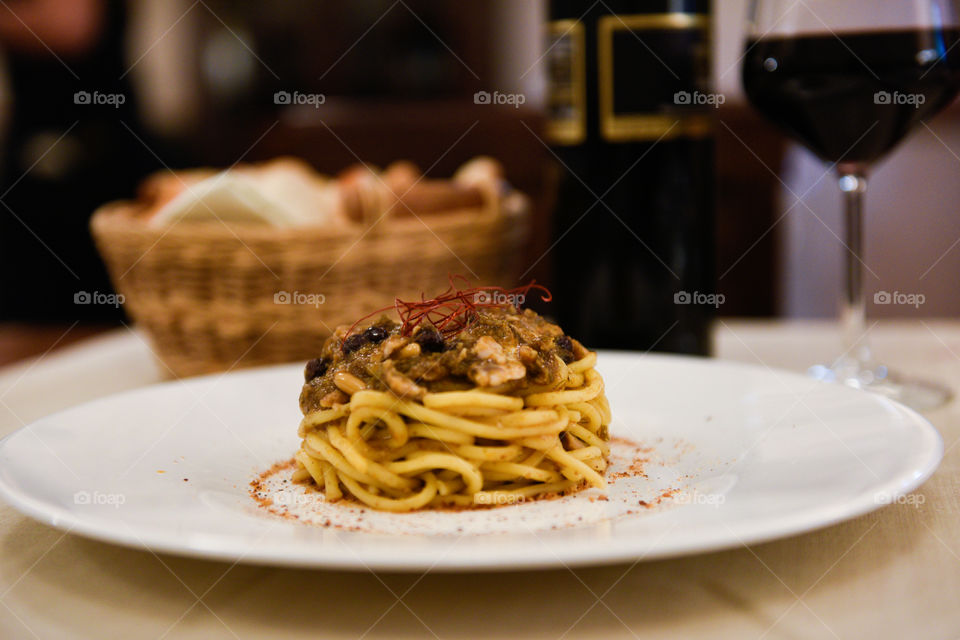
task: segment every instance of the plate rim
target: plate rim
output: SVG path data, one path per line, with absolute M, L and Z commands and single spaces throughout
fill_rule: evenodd
M 251 546 L 227 535 L 205 533 L 208 544 L 189 543 L 171 536 L 164 529 L 130 534 L 118 526 L 116 519 L 105 519 L 92 514 L 78 514 L 66 508 L 31 496 L 9 485 L 0 473 L 0 498 L 21 513 L 43 524 L 93 540 L 139 550 L 202 559 L 258 565 L 340 570 L 409 572 L 505 571 L 605 565 L 656 560 L 710 553 L 758 544 L 820 530 L 889 506 L 875 499 L 878 494 L 890 498 L 890 503 L 922 486 L 938 469 L 944 453 L 944 441 L 938 429 L 926 418 L 914 410 L 883 396 L 870 394 L 871 400 L 895 411 L 907 425 L 918 431 L 925 445 L 912 454 L 921 458 L 913 469 L 904 471 L 863 493 L 860 497 L 774 521 L 740 525 L 752 530 L 739 535 L 728 525 L 733 536 L 704 542 L 694 539 L 681 544 L 644 550 L 625 544 L 589 546 L 559 558 L 542 555 L 519 559 L 506 555 L 492 560 L 485 553 L 474 559 L 464 557 L 432 563 L 416 555 L 411 560 L 393 556 L 381 546 L 376 552 L 366 549 L 370 561 L 344 554 L 319 553 L 310 557 L 252 550 L 240 551 L 237 546 Z M 64 414 L 78 410 L 89 410 L 122 397 L 153 393 L 162 388 L 199 385 L 228 377 L 245 377 L 267 374 L 301 365 L 289 363 L 159 382 L 90 400 L 49 414 L 22 426 L 0 439 L 0 455 L 15 437 L 20 437 L 36 424 L 53 420 Z M 704 367 L 722 366 L 809 381 L 802 373 L 756 364 L 698 356 L 601 350 L 602 357 L 647 359 L 682 362 Z M 869 393 L 841 387 L 845 393 Z M 343 532 L 328 528 L 338 536 Z

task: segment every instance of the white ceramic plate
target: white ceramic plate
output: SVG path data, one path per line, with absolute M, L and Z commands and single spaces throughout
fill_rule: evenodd
M 917 413 L 879 396 L 818 382 L 799 375 L 733 363 L 677 357 L 602 352 L 599 363 L 614 416 L 611 432 L 642 443 L 644 476 L 634 474 L 612 483 L 606 500 L 595 489 L 561 499 L 462 512 L 386 514 L 329 504 L 277 480 L 272 510 L 296 509 L 314 525 L 273 515 L 255 503 L 249 485 L 259 472 L 296 451 L 301 366 L 275 367 L 158 385 L 95 401 L 40 420 L 0 441 L 0 495 L 21 511 L 45 523 L 83 535 L 153 551 L 245 562 L 312 567 L 393 570 L 505 569 L 583 565 L 665 557 L 734 547 L 807 531 L 866 513 L 905 496 L 928 478 L 941 460 L 943 445 L 938 432 Z M 615 463 L 623 471 L 633 453 L 621 443 Z

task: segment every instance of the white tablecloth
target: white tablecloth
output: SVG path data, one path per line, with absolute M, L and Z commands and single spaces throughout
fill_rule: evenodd
M 918 492 L 923 504 L 901 504 L 816 532 L 753 547 L 678 559 L 584 569 L 500 574 L 399 575 L 265 568 L 156 555 L 62 534 L 0 504 L 0 638 L 294 638 L 494 637 L 498 638 L 765 637 L 947 638 L 960 636 L 960 446 L 960 402 L 927 414 L 943 435 L 947 451 L 940 469 Z M 0 372 L 0 436 L 42 415 L 98 396 L 154 382 L 162 376 L 146 345 L 136 333 L 122 329 Z M 831 325 L 727 322 L 717 325 L 717 357 L 797 370 L 838 353 L 839 341 Z M 872 332 L 879 354 L 902 371 L 943 381 L 960 390 L 960 322 L 912 322 L 879 324 Z

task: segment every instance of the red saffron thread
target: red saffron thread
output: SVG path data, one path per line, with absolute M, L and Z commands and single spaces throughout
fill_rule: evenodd
M 539 290 L 541 294 L 541 301 L 548 302 L 552 300 L 552 295 L 548 289 L 532 280 L 529 284 L 511 289 L 495 286 L 471 287 L 468 279 L 461 275 L 449 275 L 449 288 L 435 298 L 425 299 L 422 293 L 420 301 L 406 301 L 396 298 L 394 304 L 374 311 L 358 320 L 352 325 L 344 336 L 344 340 L 351 335 L 355 328 L 364 321 L 378 314 L 395 309 L 401 321 L 400 335 L 410 336 L 416 328 L 426 321 L 446 338 L 452 337 L 469 326 L 475 317 L 477 310 L 482 308 L 499 307 L 519 301 L 518 307 L 531 290 Z M 457 285 L 459 280 L 468 285 L 461 289 Z

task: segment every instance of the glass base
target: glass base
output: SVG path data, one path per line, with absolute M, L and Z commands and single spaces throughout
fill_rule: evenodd
M 918 411 L 925 411 L 941 407 L 953 397 L 953 392 L 944 386 L 928 381 L 900 377 L 891 372 L 883 365 L 868 366 L 854 360 L 842 360 L 832 366 L 816 365 L 808 370 L 809 375 L 819 380 L 842 383 L 848 386 L 880 394 Z

